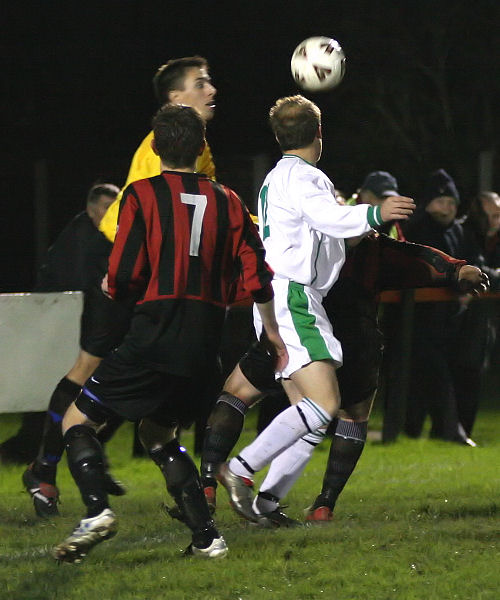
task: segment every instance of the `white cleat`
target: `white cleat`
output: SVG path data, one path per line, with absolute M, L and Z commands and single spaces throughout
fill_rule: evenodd
M 191 555 L 196 557 L 207 558 L 222 558 L 226 556 L 228 552 L 228 548 L 223 536 L 217 537 L 219 538 L 214 538 L 211 544 L 206 548 L 199 548 L 191 544 L 186 551 L 186 555 Z
M 95 517 L 81 520 L 79 526 L 73 531 L 71 535 L 60 544 L 53 549 L 53 555 L 56 560 L 64 562 L 72 562 L 76 563 L 80 562 L 94 546 L 116 535 L 117 531 L 117 520 L 111 509 L 107 508 Z

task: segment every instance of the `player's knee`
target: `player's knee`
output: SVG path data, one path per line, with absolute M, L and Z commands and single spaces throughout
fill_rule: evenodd
M 309 398 L 312 400 L 319 406 L 333 419 L 337 414 L 339 410 L 340 406 L 340 399 L 336 397 L 332 396 L 323 396 L 325 397 Z
M 89 420 L 87 416 L 77 408 L 77 407 L 74 401 L 68 408 L 65 413 L 62 422 L 62 431 L 64 435 L 70 428 L 76 426 L 86 426 L 93 427 L 93 422 Z
M 64 436 L 64 442 L 67 453 L 69 466 L 79 464 L 84 466 L 87 465 L 91 467 L 102 462 L 102 449 L 93 428 L 86 425 L 75 425 L 68 429 Z
M 154 450 L 160 449 L 170 442 L 175 439 L 175 437 L 177 426 L 167 427 L 163 427 L 154 423 L 154 422 L 148 419 L 142 419 L 139 424 L 138 429 L 138 433 L 142 444 L 147 451 L 150 452 Z
M 371 409 L 371 401 L 367 402 L 363 402 L 352 405 L 348 407 L 342 408 L 339 410 L 337 416 L 342 419 L 351 421 L 356 422 L 364 422 L 369 420 Z
M 188 486 L 193 485 L 200 485 L 196 466 L 183 447 L 179 445 L 178 441 L 174 439 L 159 449 L 152 450 L 149 453 L 154 462 L 158 465 L 164 475 L 169 493 L 175 496 Z

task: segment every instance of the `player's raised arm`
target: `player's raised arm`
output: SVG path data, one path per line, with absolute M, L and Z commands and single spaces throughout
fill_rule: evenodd
M 382 220 L 385 222 L 393 220 L 407 220 L 415 210 L 416 206 L 412 198 L 401 196 L 388 196 L 379 207 Z

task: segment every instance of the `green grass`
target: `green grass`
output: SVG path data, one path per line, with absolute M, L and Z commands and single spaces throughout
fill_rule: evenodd
M 113 498 L 112 505 L 120 520 L 120 532 L 114 539 L 97 547 L 81 565 L 56 564 L 49 550 L 69 533 L 84 512 L 77 492 L 63 460 L 57 480 L 62 492 L 61 517 L 50 522 L 37 519 L 20 482 L 22 467 L 0 466 L 0 597 L 4 600 L 39 600 L 95 598 L 99 600 L 192 600 L 330 599 L 353 600 L 401 599 L 406 600 L 492 600 L 500 597 L 500 570 L 498 514 L 500 449 L 500 414 L 487 408 L 480 413 L 474 433 L 481 446 L 476 449 L 426 439 L 410 440 L 403 437 L 392 446 L 369 442 L 357 468 L 338 503 L 333 524 L 293 530 L 257 530 L 240 521 L 229 508 L 225 491 L 219 488 L 217 522 L 231 549 L 228 557 L 218 562 L 183 558 L 181 552 L 189 542 L 189 532 L 182 525 L 165 517 L 159 505 L 167 499 L 163 481 L 155 466 L 146 459 L 131 459 L 132 427 L 124 426 L 108 446 L 114 473 L 130 487 L 124 498 Z M 328 451 L 328 442 L 317 450 L 305 473 L 287 499 L 289 516 L 299 518 L 318 492 Z M 1 441 L 17 428 L 17 416 L 1 416 L 0 437 Z M 251 441 L 253 418 L 249 418 L 241 444 Z M 193 444 L 190 431 L 182 439 L 189 450 Z M 372 422 L 372 430 L 381 423 L 377 413 Z

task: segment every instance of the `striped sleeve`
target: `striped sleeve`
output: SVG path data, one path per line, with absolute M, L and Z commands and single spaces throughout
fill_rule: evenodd
M 241 268 L 242 283 L 245 290 L 251 293 L 255 302 L 261 303 L 269 301 L 274 296 L 271 282 L 274 274 L 271 268 L 265 260 L 265 250 L 255 224 L 253 222 L 249 212 L 239 198 L 237 198 L 240 213 L 242 220 L 242 232 L 238 252 Z
M 109 292 L 112 297 L 118 300 L 140 295 L 145 287 L 149 273 L 149 266 L 146 247 L 146 228 L 139 202 L 134 192 L 133 186 L 128 186 L 125 191 L 122 198 L 116 238 L 109 260 L 108 279 Z
M 396 240 L 384 235 L 380 235 L 379 242 L 382 248 L 380 271 L 380 289 L 402 289 L 424 287 L 446 286 L 456 282 L 458 269 L 467 263 L 463 260 L 457 259 L 435 248 L 419 244 Z

